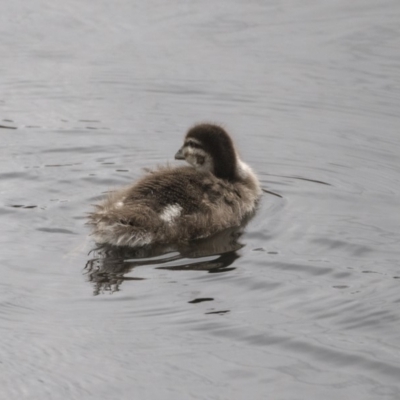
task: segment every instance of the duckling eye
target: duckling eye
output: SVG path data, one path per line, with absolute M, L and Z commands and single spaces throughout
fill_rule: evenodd
M 205 157 L 204 156 L 196 155 L 196 159 L 198 164 L 201 165 L 203 165 L 205 161 Z
M 189 141 L 185 143 L 185 145 L 193 148 L 202 149 L 202 146 L 198 143 L 193 141 Z

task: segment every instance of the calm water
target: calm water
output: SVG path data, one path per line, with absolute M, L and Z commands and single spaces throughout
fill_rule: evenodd
M 84 1 L 17 0 L 3 3 L 0 18 L 0 188 L 1 192 L 0 399 L 202 399 L 206 400 L 267 399 L 279 400 L 400 399 L 400 3 L 396 0 L 260 1 Z M 84 223 L 85 213 L 106 191 L 137 179 L 144 168 L 172 161 L 186 131 L 195 121 L 220 122 L 234 135 L 243 159 L 256 169 L 264 188 L 282 196 L 265 193 L 258 213 L 243 232 L 229 232 L 189 246 L 138 251 L 95 251 Z

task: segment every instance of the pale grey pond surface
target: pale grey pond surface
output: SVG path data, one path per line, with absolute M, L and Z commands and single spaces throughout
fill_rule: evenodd
M 20 0 L 3 3 L 0 18 L 0 182 L 1 186 L 0 399 L 272 399 L 277 400 L 400 399 L 400 4 L 397 0 L 261 1 L 134 2 Z M 84 224 L 84 215 L 105 191 L 138 179 L 144 168 L 171 161 L 186 131 L 193 123 L 206 120 L 221 123 L 234 135 L 243 158 L 257 170 L 265 189 L 281 194 L 282 198 L 265 193 L 258 213 L 240 237 L 232 233 L 182 249 L 168 249 L 150 254 L 108 254 L 105 260 L 95 251 Z

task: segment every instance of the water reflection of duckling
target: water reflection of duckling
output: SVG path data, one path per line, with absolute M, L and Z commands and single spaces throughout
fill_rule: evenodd
M 244 246 L 238 241 L 242 233 L 242 227 L 226 229 L 209 237 L 188 242 L 184 242 L 172 245 L 164 244 L 140 247 L 115 246 L 104 244 L 99 246 L 91 251 L 92 258 L 87 263 L 84 272 L 88 279 L 94 286 L 94 294 L 119 291 L 123 281 L 140 281 L 144 279 L 137 275 L 143 271 L 142 267 L 153 267 L 157 269 L 175 271 L 207 271 L 211 273 L 225 273 L 236 269 L 232 265 L 239 256 L 237 252 Z
M 261 194 L 261 189 L 257 178 L 249 166 L 240 160 L 229 135 L 219 126 L 208 124 L 200 124 L 189 130 L 182 146 L 174 157 L 179 160 L 185 160 L 193 167 L 162 167 L 145 176 L 134 185 L 112 193 L 89 216 L 89 224 L 92 229 L 92 235 L 97 243 L 106 243 L 119 246 L 139 246 L 162 243 L 177 243 L 210 236 L 223 229 L 238 226 L 255 212 L 257 202 Z

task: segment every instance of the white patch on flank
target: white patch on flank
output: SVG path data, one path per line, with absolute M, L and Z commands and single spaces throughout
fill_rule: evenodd
M 115 207 L 118 208 L 122 208 L 124 205 L 125 204 L 121 201 L 120 201 L 116 203 L 115 202 Z
M 182 208 L 179 204 L 170 204 L 164 208 L 160 214 L 160 219 L 168 223 L 172 223 L 174 219 L 178 217 L 181 214 Z

